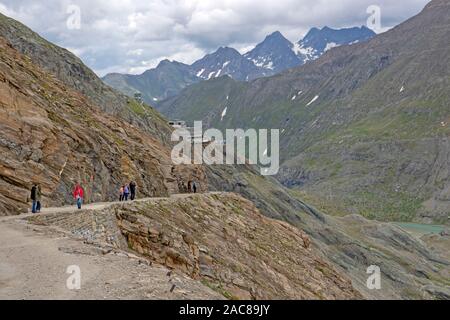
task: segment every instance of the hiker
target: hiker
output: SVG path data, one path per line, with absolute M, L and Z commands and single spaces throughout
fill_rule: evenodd
M 132 181 L 131 181 L 129 185 L 130 189 L 130 200 L 133 201 L 135 200 L 136 196 L 137 186 L 136 182 Z
M 182 194 L 187 193 L 187 189 L 185 184 L 183 180 L 183 182 L 181 184 L 180 190 Z
M 32 202 L 32 212 L 33 214 L 37 213 L 37 185 L 38 184 L 34 183 L 31 189 L 31 193 L 30 198 Z
M 36 213 L 40 213 L 41 211 L 41 207 L 42 193 L 40 185 L 37 185 L 36 192 Z
M 195 180 L 192 184 L 192 189 L 194 194 L 198 193 L 197 192 L 197 188 L 198 188 L 196 183 Z
M 123 201 L 128 201 L 129 196 L 130 194 L 130 190 L 128 185 L 125 185 L 124 188 L 124 192 Z
M 119 202 L 122 202 L 124 199 L 124 186 L 122 186 L 119 190 Z
M 84 193 L 84 192 L 82 188 L 78 182 L 75 187 L 73 192 L 73 196 L 76 201 L 78 209 L 82 210 L 81 209 L 83 201 Z

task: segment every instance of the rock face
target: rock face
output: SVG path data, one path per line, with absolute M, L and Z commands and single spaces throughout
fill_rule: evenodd
M 265 69 L 267 75 L 272 75 L 277 74 L 287 69 L 298 66 L 303 63 L 302 62 L 293 49 L 294 45 L 279 32 L 277 31 L 266 37 L 264 41 L 256 46 L 254 49 L 244 55 L 244 57 L 250 60 L 256 65 Z
M 297 43 L 295 47 L 297 52 L 296 52 L 305 64 L 308 61 L 315 60 L 322 56 L 326 51 L 339 46 L 364 42 L 369 40 L 375 36 L 375 32 L 365 26 L 340 29 L 333 29 L 325 26 L 324 28 L 320 29 L 316 28 L 312 28 L 304 38 Z
M 143 108 L 137 104 L 134 100 L 104 84 L 95 74 L 92 70 L 85 66 L 81 60 L 67 50 L 59 47 L 47 41 L 31 30 L 19 22 L 0 14 L 0 35 L 8 40 L 16 50 L 31 58 L 34 64 L 38 65 L 46 71 L 52 74 L 63 83 L 67 86 L 83 94 L 88 98 L 104 112 L 108 113 L 128 122 L 133 125 L 137 126 L 163 141 L 167 141 L 170 133 L 170 129 L 167 125 L 165 120 L 153 108 L 146 106 Z
M 227 75 L 239 81 L 248 81 L 263 76 L 264 69 L 257 66 L 251 61 L 242 56 L 237 50 L 227 47 L 221 47 L 215 52 L 207 55 L 203 58 L 195 62 L 192 67 L 201 79 L 207 80 Z
M 63 84 L 52 75 L 37 67 L 30 59 L 16 51 L 5 39 L 0 38 L 0 125 L 2 132 L 0 143 L 0 215 L 8 215 L 20 213 L 28 209 L 27 200 L 32 183 L 36 181 L 42 186 L 44 206 L 55 206 L 72 203 L 71 192 L 76 181 L 80 181 L 86 192 L 86 202 L 117 199 L 119 186 L 136 179 L 141 196 L 165 196 L 171 193 L 179 192 L 178 182 L 196 178 L 204 191 L 208 187 L 202 169 L 194 167 L 181 167 L 173 168 L 169 149 L 165 147 L 156 139 L 138 129 L 126 121 L 106 114 L 82 95 Z
M 131 204 L 114 205 L 99 211 L 84 211 L 57 217 L 47 216 L 30 218 L 35 223 L 60 226 L 78 235 L 82 229 L 84 236 L 92 240 L 108 242 L 116 247 L 133 250 L 156 264 L 160 264 L 200 281 L 228 298 L 241 299 L 356 299 L 361 298 L 360 294 L 352 288 L 351 282 L 336 271 L 317 254 L 306 234 L 289 224 L 263 217 L 252 203 L 234 194 L 220 193 L 150 200 Z

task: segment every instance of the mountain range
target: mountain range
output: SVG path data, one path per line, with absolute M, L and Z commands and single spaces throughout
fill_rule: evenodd
M 144 101 L 150 104 L 156 104 L 165 99 L 176 95 L 184 88 L 198 82 L 227 75 L 238 81 L 249 81 L 259 78 L 275 75 L 287 69 L 299 66 L 316 59 L 331 48 L 343 45 L 348 45 L 366 41 L 376 34 L 365 26 L 337 30 L 326 27 L 320 29 L 314 28 L 310 30 L 306 36 L 295 44 L 286 39 L 279 31 L 275 32 L 268 36 L 251 51 L 243 55 L 233 48 L 221 47 L 217 51 L 206 56 L 190 65 L 183 64 L 175 61 L 164 60 L 154 69 L 149 70 L 140 75 L 127 75 L 114 73 L 106 75 L 102 80 L 107 84 L 127 95 L 132 96 L 138 92 L 142 94 Z

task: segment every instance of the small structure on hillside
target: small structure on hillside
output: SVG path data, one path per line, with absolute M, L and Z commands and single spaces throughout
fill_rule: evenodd
M 183 128 L 187 128 L 186 122 L 185 121 L 177 120 L 172 120 L 174 121 L 169 121 L 168 124 L 172 127 L 176 129 Z
M 196 132 L 194 127 L 188 127 L 186 121 L 180 120 L 173 120 L 168 122 L 168 125 L 175 129 L 184 129 L 188 131 L 189 132 L 192 143 L 201 143 L 205 145 L 207 145 L 212 142 L 210 141 L 212 140 L 204 138 L 203 133 L 200 133 Z
M 138 103 L 143 104 L 144 102 L 142 94 L 143 93 L 137 92 L 134 94 L 134 98 Z

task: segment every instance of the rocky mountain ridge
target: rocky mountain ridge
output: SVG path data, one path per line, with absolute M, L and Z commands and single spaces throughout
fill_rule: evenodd
M 321 30 L 314 28 L 307 34 L 305 38 L 294 44 L 277 31 L 268 36 L 252 50 L 242 55 L 237 50 L 227 47 L 223 47 L 188 66 L 175 61 L 171 62 L 167 61 L 163 64 L 140 75 L 108 74 L 103 78 L 104 82 L 124 93 L 131 96 L 140 91 L 147 103 L 156 104 L 160 101 L 177 95 L 181 90 L 195 83 L 224 76 L 228 76 L 239 81 L 251 81 L 258 78 L 275 75 L 287 69 L 301 65 L 318 58 L 329 49 L 342 45 L 366 41 L 376 34 L 366 27 L 359 28 L 335 29 L 325 27 Z

